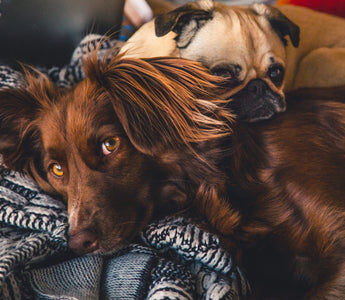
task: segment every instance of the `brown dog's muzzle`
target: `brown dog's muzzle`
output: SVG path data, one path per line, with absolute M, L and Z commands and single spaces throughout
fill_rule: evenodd
M 87 229 L 85 229 L 69 236 L 69 247 L 75 252 L 80 254 L 84 254 L 93 252 L 98 250 L 99 248 L 99 243 L 97 234 L 91 230 Z
M 89 189 L 87 184 L 83 184 L 83 190 L 88 192 L 79 197 L 69 196 L 69 238 L 68 243 L 71 250 L 80 255 L 96 252 L 97 253 L 106 253 L 116 251 L 128 244 L 149 221 L 152 215 L 153 209 L 153 204 L 149 199 L 150 189 L 139 183 L 139 178 L 137 181 L 139 189 L 137 189 L 132 185 L 128 185 L 129 190 L 125 193 L 120 191 L 116 184 L 111 184 L 108 180 L 104 180 L 105 184 L 102 186 L 101 181 L 97 180 L 93 177 L 93 182 L 98 182 Z M 76 201 L 77 197 L 80 200 Z M 138 198 L 135 198 L 136 194 Z

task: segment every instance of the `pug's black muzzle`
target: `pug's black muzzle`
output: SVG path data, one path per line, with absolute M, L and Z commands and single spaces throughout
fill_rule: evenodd
M 256 122 L 268 119 L 278 113 L 285 111 L 286 105 L 284 97 L 273 91 L 268 86 L 262 79 L 256 79 L 249 82 L 246 87 L 236 94 L 231 98 L 230 107 L 237 116 L 242 120 L 246 122 Z

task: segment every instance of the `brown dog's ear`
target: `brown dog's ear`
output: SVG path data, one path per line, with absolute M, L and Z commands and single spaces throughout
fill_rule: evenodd
M 27 73 L 27 82 L 24 87 L 16 88 L 8 88 L 0 91 L 0 152 L 3 157 L 3 161 L 8 167 L 18 171 L 25 171 L 31 159 L 34 159 L 37 150 L 36 143 L 39 138 L 35 122 L 37 115 L 42 107 L 44 90 L 46 89 L 45 84 Z
M 153 58 L 145 60 L 114 57 L 109 61 L 99 64 L 95 58 L 85 62 L 85 70 L 88 81 L 97 82 L 98 87 L 107 91 L 108 97 L 113 105 L 115 113 L 132 145 L 142 153 L 153 155 L 157 155 L 167 147 L 175 149 L 192 142 L 199 142 L 218 138 L 230 134 L 229 122 L 231 122 L 233 117 L 228 110 L 222 110 L 217 104 L 225 102 L 216 96 L 217 89 L 216 84 L 221 79 L 212 75 L 199 63 L 176 58 Z
M 49 101 L 50 96 L 55 90 L 55 86 L 45 77 L 38 79 L 26 72 L 26 81 L 25 86 L 18 88 L 11 88 L 0 90 L 0 152 L 2 155 L 2 162 L 8 167 L 16 171 L 24 172 L 36 181 L 40 186 L 48 192 L 56 193 L 47 180 L 46 175 L 42 167 L 42 149 L 40 141 L 40 136 L 37 124 L 37 117 L 41 110 Z
M 285 36 L 289 36 L 294 47 L 297 48 L 299 44 L 300 38 L 300 28 L 282 13 L 277 8 L 263 4 L 252 4 L 251 7 L 252 11 L 259 15 L 265 16 L 273 28 L 286 46 Z
M 7 166 L 16 170 L 21 170 L 23 166 L 23 160 L 29 157 L 30 148 L 31 143 L 28 134 L 30 130 L 30 124 L 34 118 L 35 113 L 38 108 L 37 103 L 24 89 L 8 89 L 0 91 L 0 151 Z
M 201 1 L 189 3 L 178 8 L 166 14 L 160 15 L 156 17 L 155 22 L 155 30 L 156 36 L 160 37 L 165 35 L 171 31 L 175 32 L 177 35 L 176 40 L 178 48 L 183 48 L 187 47 L 195 35 L 196 33 L 205 22 L 206 21 L 212 18 L 213 8 L 213 4 L 212 0 L 203 0 Z

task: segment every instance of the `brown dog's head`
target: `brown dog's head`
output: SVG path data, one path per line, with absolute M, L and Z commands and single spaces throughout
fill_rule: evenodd
M 174 206 L 181 208 L 188 205 L 184 182 L 184 174 L 179 166 L 185 155 L 192 157 L 191 143 L 217 138 L 229 134 L 227 121 L 231 116 L 218 110 L 216 101 L 204 101 L 214 99 L 216 77 L 207 73 L 199 64 L 179 59 L 152 59 L 147 61 L 113 58 L 108 62 L 98 63 L 94 55 L 86 63 L 85 69 L 87 78 L 72 89 L 58 89 L 45 78 L 37 79 L 28 74 L 26 87 L 18 89 L 8 89 L 0 92 L 0 150 L 5 164 L 9 167 L 29 174 L 47 191 L 60 194 L 68 201 L 68 208 L 70 228 L 70 247 L 79 253 L 98 251 L 105 252 L 117 249 L 127 243 L 155 216 Z
M 149 57 L 153 53 L 157 55 L 174 55 L 200 62 L 215 74 L 227 78 L 227 88 L 226 95 L 233 98 L 231 105 L 235 112 L 244 120 L 250 122 L 260 121 L 285 110 L 284 81 L 286 36 L 290 37 L 293 46 L 297 47 L 299 43 L 299 28 L 276 8 L 260 4 L 245 7 L 229 6 L 209 0 L 203 0 L 196 2 L 191 2 L 168 13 L 157 17 L 153 22 L 145 25 L 135 33 L 122 50 L 129 56 Z

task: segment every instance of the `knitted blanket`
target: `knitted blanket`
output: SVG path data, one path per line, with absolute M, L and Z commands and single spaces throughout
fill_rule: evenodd
M 192 221 L 182 218 L 167 218 L 151 224 L 145 228 L 135 242 L 119 252 L 107 255 L 93 254 L 79 257 L 69 251 L 67 244 L 67 213 L 65 204 L 60 200 L 47 195 L 32 181 L 26 177 L 0 165 L 0 299 L 7 299 L 223 299 L 244 299 L 249 293 L 249 287 L 241 271 L 233 262 L 229 253 L 222 249 L 218 238 L 212 234 L 204 231 L 194 225 Z M 84 75 L 81 66 L 81 60 L 89 44 L 97 44 L 101 36 L 91 35 L 85 38 L 76 49 L 69 65 L 61 69 L 55 68 L 43 71 L 59 86 L 67 87 L 83 79 Z M 20 86 L 22 80 L 22 74 L 4 66 L 0 66 L 0 88 Z M 117 40 L 109 40 L 103 43 L 99 55 L 102 55 L 111 48 L 119 44 Z

